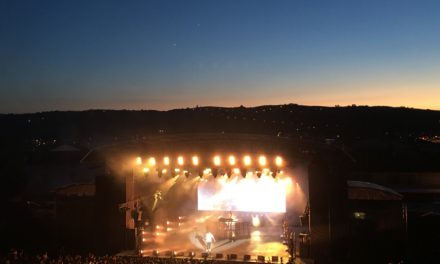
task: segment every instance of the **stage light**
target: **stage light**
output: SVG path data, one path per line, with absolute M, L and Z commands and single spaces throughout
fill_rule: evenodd
M 177 161 L 178 165 L 183 166 L 184 164 L 184 160 L 182 156 L 179 156 L 177 159 Z
M 154 157 L 151 157 L 150 159 L 149 157 L 148 164 L 150 167 L 154 167 L 156 165 L 156 161 Z
M 192 162 L 194 166 L 198 166 L 199 164 L 199 158 L 197 156 L 193 156 L 192 158 Z
M 260 156 L 259 159 L 259 165 L 262 166 L 266 166 L 267 162 L 267 160 L 265 156 Z
M 216 166 L 220 166 L 221 164 L 221 160 L 220 156 L 215 156 L 213 159 L 214 165 Z
M 148 174 L 150 171 L 150 169 L 148 168 L 143 168 L 143 170 L 144 174 Z
M 230 155 L 232 156 L 229 156 L 228 160 L 230 165 L 232 166 L 236 164 L 236 160 L 234 156 Z
M 170 161 L 169 157 L 164 157 L 163 162 L 165 166 L 166 166 L 170 165 Z
M 233 171 L 234 174 L 236 175 L 240 174 L 240 169 L 236 168 L 234 168 Z
M 258 215 L 254 216 L 252 216 L 252 225 L 255 227 L 259 227 L 260 225 L 260 220 Z
M 137 157 L 136 159 L 136 163 L 137 165 L 141 165 L 142 163 L 142 158 L 141 157 Z
M 245 157 L 244 155 L 243 161 L 245 166 L 250 166 L 251 164 L 251 157 L 247 155 Z
M 206 168 L 203 172 L 205 175 L 210 175 L 212 171 L 210 168 Z
M 279 156 L 278 155 L 275 159 L 275 163 L 277 167 L 279 167 L 283 165 L 283 159 Z

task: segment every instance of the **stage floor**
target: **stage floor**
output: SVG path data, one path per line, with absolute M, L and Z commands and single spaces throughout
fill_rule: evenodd
M 210 256 L 215 257 L 217 253 L 223 254 L 223 258 L 226 259 L 227 255 L 236 254 L 238 260 L 243 260 L 244 255 L 250 255 L 252 260 L 256 260 L 258 256 L 264 256 L 266 260 L 271 259 L 273 255 L 278 257 L 280 261 L 283 257 L 283 262 L 287 262 L 289 258 L 287 248 L 282 242 L 279 232 L 279 228 L 268 227 L 266 228 L 256 228 L 252 230 L 250 238 L 243 239 L 239 239 L 235 241 L 224 240 L 216 241 L 213 245 Z M 180 255 L 189 256 L 189 252 L 194 252 L 200 258 L 205 251 L 205 246 L 203 242 L 200 238 L 204 234 L 194 231 L 185 233 L 185 232 L 169 234 L 162 238 L 159 243 L 144 243 L 142 254 L 145 256 L 153 256 L 153 251 L 158 251 L 160 256 L 169 256 L 171 252 L 175 252 Z

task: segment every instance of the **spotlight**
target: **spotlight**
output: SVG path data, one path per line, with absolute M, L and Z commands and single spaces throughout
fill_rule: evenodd
M 250 166 L 251 164 L 251 157 L 247 155 L 245 157 L 244 155 L 243 161 L 245 166 Z
M 266 166 L 267 162 L 267 160 L 265 156 L 260 156 L 259 159 L 259 165 L 262 166 Z
M 283 159 L 279 156 L 278 155 L 275 159 L 275 163 L 277 167 L 281 167 L 283 164 Z
M 233 171 L 234 174 L 236 175 L 240 174 L 240 169 L 236 168 L 234 168 Z
M 156 165 L 156 161 L 154 157 L 151 157 L 150 159 L 149 157 L 148 164 L 150 167 L 154 167 Z
M 236 161 L 235 157 L 231 155 L 232 156 L 229 156 L 228 160 L 230 165 L 233 166 L 236 164 Z
M 144 168 L 143 170 L 144 176 L 148 176 L 150 171 L 150 169 L 148 168 Z
M 177 161 L 178 165 L 183 166 L 184 164 L 184 160 L 182 156 L 179 156 L 177 159 Z
M 221 164 L 221 160 L 220 156 L 216 156 L 213 158 L 213 162 L 215 166 L 220 166 Z
M 136 163 L 137 165 L 141 165 L 142 163 L 142 158 L 141 157 L 137 157 L 136 159 Z
M 199 158 L 197 156 L 193 156 L 192 158 L 192 162 L 194 166 L 198 166 L 199 164 Z
M 180 171 L 180 169 L 179 168 L 175 168 L 173 174 L 174 177 L 178 175 L 179 175 Z
M 170 161 L 169 157 L 165 156 L 167 157 L 164 157 L 163 162 L 165 166 L 169 166 L 170 165 Z

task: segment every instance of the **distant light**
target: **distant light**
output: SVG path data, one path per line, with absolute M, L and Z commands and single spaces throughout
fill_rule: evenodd
M 238 168 L 234 168 L 233 170 L 233 174 L 237 174 L 235 175 L 240 174 L 240 169 Z
M 176 168 L 174 169 L 175 173 L 179 173 L 180 171 L 180 169 L 178 168 Z
M 144 169 L 143 167 L 143 172 L 145 173 L 149 173 L 150 169 L 145 167 Z
M 163 162 L 165 166 L 166 166 L 170 165 L 170 161 L 169 157 L 164 157 Z
M 150 157 L 152 158 L 149 158 L 148 163 L 149 166 L 154 167 L 156 165 L 156 161 L 154 157 Z
M 228 160 L 230 165 L 232 166 L 236 164 L 236 160 L 234 156 L 230 155 L 232 156 L 229 156 Z
M 276 166 L 280 167 L 281 166 L 283 165 L 283 159 L 279 156 L 278 156 L 275 158 L 275 162 Z
M 243 162 L 244 160 L 244 165 L 246 166 L 250 166 L 252 162 L 251 159 L 251 157 L 247 155 L 245 157 L 244 155 Z
M 136 159 L 136 163 L 137 165 L 141 165 L 142 163 L 142 158 L 141 157 L 137 157 Z
M 209 168 L 207 168 L 202 172 L 207 175 L 211 174 L 212 170 Z
M 165 174 L 167 173 L 167 169 L 162 169 L 162 173 Z
M 177 161 L 178 165 L 183 166 L 184 164 L 184 160 L 182 156 L 179 156 L 177 159 Z
M 197 156 L 193 156 L 192 158 L 192 162 L 194 166 L 200 165 L 199 164 L 199 158 Z
M 259 159 L 259 165 L 262 166 L 266 166 L 267 162 L 267 160 L 265 156 L 260 156 Z
M 255 227 L 259 227 L 260 225 L 260 220 L 258 215 L 254 216 L 252 216 L 252 225 Z
M 215 156 L 213 160 L 215 166 L 220 166 L 221 164 L 221 160 L 220 156 Z

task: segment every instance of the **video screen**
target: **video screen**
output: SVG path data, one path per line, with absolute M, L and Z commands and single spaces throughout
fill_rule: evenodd
M 286 212 L 286 183 L 281 180 L 273 179 L 272 177 L 250 178 L 236 177 L 229 180 L 226 176 L 215 179 L 203 180 L 198 184 L 198 211 L 230 211 L 253 212 L 274 212 L 281 213 Z

